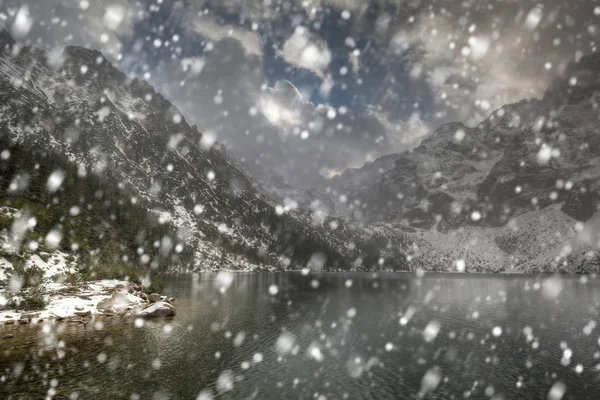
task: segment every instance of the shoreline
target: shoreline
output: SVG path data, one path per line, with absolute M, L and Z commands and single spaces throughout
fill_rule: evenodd
M 155 293 L 147 295 L 138 284 L 125 280 L 108 279 L 104 280 L 92 281 L 73 286 L 52 283 L 42 284 L 43 291 L 42 295 L 46 303 L 44 308 L 39 310 L 24 310 L 19 308 L 0 311 L 0 326 L 8 325 L 35 324 L 46 321 L 87 323 L 96 316 L 107 317 L 144 318 L 163 318 L 175 316 L 176 312 L 174 305 L 175 299 Z M 271 271 L 220 270 L 216 271 L 166 273 L 165 275 L 183 275 L 192 276 L 196 274 L 214 275 L 217 280 L 219 274 L 234 274 L 287 273 L 316 277 L 329 276 L 368 275 L 374 279 L 395 277 L 434 278 L 447 277 L 453 279 L 524 277 L 547 279 L 558 276 L 563 279 L 585 279 L 598 280 L 598 274 L 525 273 L 519 272 L 478 272 L 472 273 L 452 271 L 311 271 L 304 270 Z M 15 297 L 24 298 L 18 295 Z
M 398 275 L 412 275 L 418 277 L 437 275 L 449 275 L 453 277 L 464 276 L 465 278 L 482 276 L 495 277 L 511 276 L 534 277 L 550 277 L 554 276 L 578 278 L 585 277 L 592 279 L 596 279 L 600 278 L 600 274 L 595 272 L 589 273 L 542 272 L 503 271 L 496 272 L 490 271 L 475 272 L 463 271 L 428 271 L 424 270 L 416 271 L 321 271 L 311 270 L 307 272 L 304 269 L 265 271 L 233 270 L 224 269 L 220 270 L 192 271 L 177 271 L 164 273 L 163 275 L 182 275 L 205 274 L 212 274 L 216 275 L 221 272 L 239 274 L 286 273 L 298 273 L 304 275 L 368 274 L 383 275 L 389 276 Z
M 44 290 L 43 296 L 46 303 L 45 308 L 38 310 L 24 310 L 16 309 L 0 311 L 0 325 L 36 324 L 46 321 L 87 323 L 96 316 L 120 316 L 134 318 L 147 318 L 170 317 L 175 315 L 174 299 L 155 293 L 146 296 L 141 287 L 129 281 L 117 280 L 100 280 L 87 282 L 76 287 L 57 284 L 48 284 L 43 286 Z

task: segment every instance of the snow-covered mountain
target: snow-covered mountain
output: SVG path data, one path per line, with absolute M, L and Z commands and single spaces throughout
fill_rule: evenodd
M 304 268 L 317 253 L 333 268 L 345 268 L 361 253 L 339 237 L 330 234 L 331 228 L 324 220 L 314 219 L 311 212 L 275 208 L 257 191 L 248 177 L 228 161 L 222 152 L 205 143 L 202 134 L 194 127 L 189 126 L 177 109 L 145 82 L 130 78 L 113 67 L 99 52 L 78 47 L 67 47 L 61 55 L 52 57 L 34 48 L 20 46 L 4 31 L 0 36 L 0 130 L 13 144 L 40 149 L 52 154 L 66 155 L 70 162 L 131 194 L 131 201 L 148 209 L 161 220 L 175 226 L 179 238 L 195 253 L 193 261 L 179 267 L 192 270 L 219 268 L 246 269 L 284 267 Z
M 412 151 L 381 158 L 360 169 L 348 171 L 330 181 L 330 190 L 300 191 L 286 185 L 273 176 L 254 180 L 221 150 L 206 142 L 196 127 L 189 126 L 178 110 L 144 81 L 130 78 L 113 67 L 99 52 L 70 46 L 58 57 L 18 44 L 4 31 L 0 36 L 0 132 L 14 147 L 33 150 L 48 157 L 61 154 L 75 170 L 88 171 L 138 208 L 149 212 L 158 222 L 167 224 L 190 257 L 176 257 L 177 267 L 185 270 L 287 268 L 453 270 L 480 271 L 556 271 L 579 272 L 597 269 L 597 218 L 600 141 L 597 132 L 598 56 L 589 56 L 567 69 L 566 76 L 552 85 L 543 99 L 522 101 L 496 110 L 478 126 L 470 128 L 458 123 L 444 124 Z M 134 258 L 150 257 L 143 249 Z M 9 188 L 4 188 L 3 198 L 9 196 Z M 348 218 L 331 217 L 334 212 Z M 50 197 L 48 207 L 57 203 Z
M 497 109 L 476 127 L 468 127 L 460 123 L 449 123 L 440 127 L 413 151 L 384 157 L 360 169 L 351 171 L 331 181 L 332 186 L 346 195 L 352 218 L 365 224 L 368 231 L 385 231 L 388 237 L 407 235 L 405 251 L 413 267 L 453 269 L 457 260 L 471 259 L 466 269 L 487 270 L 556 270 L 573 271 L 590 268 L 598 269 L 598 231 L 595 227 L 600 201 L 600 136 L 598 132 L 598 110 L 600 95 L 600 54 L 592 54 L 567 67 L 563 75 L 551 85 L 542 99 L 526 100 Z

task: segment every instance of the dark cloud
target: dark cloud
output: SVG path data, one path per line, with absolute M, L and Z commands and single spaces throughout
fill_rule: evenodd
M 460 120 L 474 125 L 495 108 L 525 97 L 538 97 L 551 80 L 580 55 L 595 51 L 600 29 L 600 8 L 588 0 L 454 0 L 450 1 L 416 0 L 375 0 L 367 2 L 355 0 L 215 1 L 166 0 L 162 1 L 72 0 L 23 1 L 9 0 L 0 4 L 0 21 L 22 41 L 54 51 L 64 45 L 76 44 L 101 50 L 128 73 L 149 80 L 181 109 L 189 122 L 196 124 L 206 137 L 219 140 L 253 167 L 276 170 L 293 184 L 312 185 L 322 177 L 377 157 L 416 146 L 427 131 L 444 121 Z
M 253 168 L 273 169 L 296 185 L 313 185 L 322 177 L 334 172 L 339 172 L 349 166 L 357 166 L 392 149 L 399 149 L 411 147 L 426 133 L 426 127 L 421 123 L 394 124 L 389 122 L 382 111 L 373 109 L 358 113 L 348 109 L 313 104 L 289 81 L 279 81 L 272 87 L 267 86 L 264 79 L 262 61 L 259 57 L 249 55 L 238 41 L 233 39 L 224 39 L 214 44 L 210 52 L 192 60 L 187 58 L 160 64 L 152 74 L 151 81 L 165 96 L 174 100 L 189 122 L 198 124 L 205 133 L 224 144 Z M 408 131 L 413 135 L 409 140 Z
M 144 17 L 143 6 L 138 2 L 123 0 L 61 0 L 33 1 L 5 0 L 0 5 L 0 24 L 24 44 L 36 46 L 52 52 L 59 52 L 67 45 L 78 45 L 101 50 L 107 58 L 118 62 L 123 56 L 123 42 L 133 34 L 134 25 Z

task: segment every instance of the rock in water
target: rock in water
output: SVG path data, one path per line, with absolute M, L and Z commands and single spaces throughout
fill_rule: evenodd
M 160 301 L 161 299 L 161 295 L 157 293 L 153 293 L 148 296 L 149 303 L 155 303 Z
M 26 321 L 30 321 L 30 320 L 39 318 L 40 314 L 39 312 L 27 312 L 29 313 L 25 313 L 21 314 L 20 320 Z
M 144 309 L 135 315 L 136 317 L 141 318 L 162 318 L 174 316 L 176 315 L 176 311 L 174 307 L 170 304 L 163 301 L 159 301 L 155 303 Z

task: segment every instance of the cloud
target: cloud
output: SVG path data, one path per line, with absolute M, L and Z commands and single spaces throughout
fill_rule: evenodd
M 114 61 L 120 60 L 122 56 L 123 46 L 121 39 L 132 35 L 134 23 L 143 17 L 143 9 L 139 3 L 134 3 L 124 0 L 48 0 L 36 2 L 29 2 L 24 5 L 22 1 L 10 0 L 2 3 L 0 10 L 5 17 L 0 19 L 2 26 L 10 31 L 20 40 L 26 44 L 34 45 L 55 53 L 67 45 L 78 45 L 102 51 L 106 57 Z
M 576 48 L 594 40 L 585 21 L 592 13 L 593 5 L 575 1 L 572 9 L 566 10 L 560 1 L 546 0 L 540 4 L 530 1 L 518 3 L 496 2 L 493 11 L 486 9 L 487 3 L 465 9 L 460 2 L 448 2 L 442 10 L 424 8 L 417 14 L 409 25 L 389 33 L 388 52 L 401 58 L 405 54 L 404 60 L 411 66 L 413 79 L 426 81 L 435 95 L 438 120 L 455 119 L 475 124 L 495 109 L 505 104 L 518 101 L 524 98 L 541 97 L 545 89 L 555 76 L 561 72 L 567 62 L 574 59 Z
M 368 115 L 376 118 L 383 127 L 392 152 L 399 152 L 417 147 L 424 138 L 431 133 L 431 129 L 429 125 L 423 121 L 417 113 L 413 113 L 406 121 L 392 121 L 386 113 L 382 111 L 381 107 L 369 106 L 367 110 Z
M 301 114 L 302 108 L 305 104 L 299 91 L 288 81 L 278 81 L 273 88 L 268 88 L 258 95 L 258 108 L 263 115 L 274 125 L 280 127 L 282 132 L 287 133 L 287 127 L 292 127 L 299 126 L 304 122 Z
M 432 90 L 436 94 L 437 106 L 443 113 L 437 116 L 443 118 L 444 113 L 450 113 L 451 117 L 469 121 L 474 124 L 495 109 L 505 104 L 532 97 L 541 96 L 544 89 L 553 77 L 552 73 L 540 74 L 530 74 L 524 69 L 521 50 L 532 45 L 532 38 L 521 36 L 521 30 L 513 25 L 501 36 L 484 27 L 478 28 L 474 25 L 457 30 L 450 17 L 438 17 L 430 18 L 423 15 L 415 24 L 414 28 L 404 37 L 402 32 L 392 38 L 392 48 L 406 44 L 410 47 L 416 46 L 424 51 L 423 56 L 413 63 L 413 68 L 422 70 Z
M 245 51 L 251 55 L 262 56 L 262 41 L 260 36 L 255 32 L 232 25 L 220 25 L 213 19 L 205 15 L 198 16 L 188 12 L 185 21 L 186 21 L 187 29 L 199 34 L 212 41 L 217 42 L 225 38 L 231 38 L 240 42 Z
M 0 7 L 0 23 L 25 42 L 54 52 L 69 43 L 99 49 L 128 73 L 144 76 L 179 107 L 185 116 L 254 166 L 279 170 L 289 181 L 308 186 L 318 178 L 320 173 L 359 165 L 378 156 L 415 147 L 433 126 L 451 119 L 475 124 L 498 106 L 527 97 L 540 96 L 550 80 L 578 53 L 594 51 L 600 29 L 594 20 L 593 1 L 574 0 L 566 6 L 564 0 L 540 0 L 508 1 L 483 2 L 455 0 L 441 3 L 430 0 L 373 0 L 367 3 L 359 0 L 297 0 L 284 2 L 240 0 L 172 2 L 109 0 L 60 0 L 31 1 L 5 0 Z M 320 98 L 331 104 L 312 104 L 310 98 Z M 170 40 L 176 31 L 180 42 Z M 311 73 L 298 73 L 294 67 Z
M 351 51 L 349 57 L 350 64 L 352 68 L 352 70 L 356 75 L 360 70 L 360 59 L 359 54 L 361 54 L 357 51 Z
M 427 126 L 416 113 L 406 122 L 394 120 L 380 107 L 371 106 L 365 111 L 358 112 L 342 107 L 336 108 L 323 104 L 315 106 L 309 101 L 305 100 L 300 92 L 288 81 L 278 81 L 274 86 L 262 92 L 259 96 L 260 111 L 279 131 L 282 136 L 294 138 L 293 146 L 304 146 L 309 154 L 318 155 L 322 165 L 315 166 L 321 174 L 330 170 L 342 170 L 350 166 L 357 167 L 382 155 L 406 150 L 416 146 L 430 132 Z
M 323 78 L 332 58 L 327 42 L 309 31 L 306 27 L 298 26 L 293 33 L 285 42 L 278 54 L 289 63 L 297 67 L 306 69 L 311 71 L 321 78 Z
M 189 123 L 198 125 L 203 133 L 207 132 L 240 158 L 258 175 L 270 170 L 276 171 L 290 184 L 308 187 L 316 184 L 332 170 L 343 170 L 350 166 L 358 166 L 379 156 L 406 149 L 417 144 L 424 132 L 413 127 L 425 125 L 416 116 L 409 124 L 393 120 L 382 109 L 370 108 L 364 112 L 353 111 L 343 107 L 337 108 L 322 104 L 314 105 L 288 80 L 277 81 L 272 87 L 265 85 L 263 58 L 248 53 L 239 41 L 228 37 L 214 43 L 214 48 L 200 57 L 165 62 L 152 72 L 151 83 L 178 106 Z

